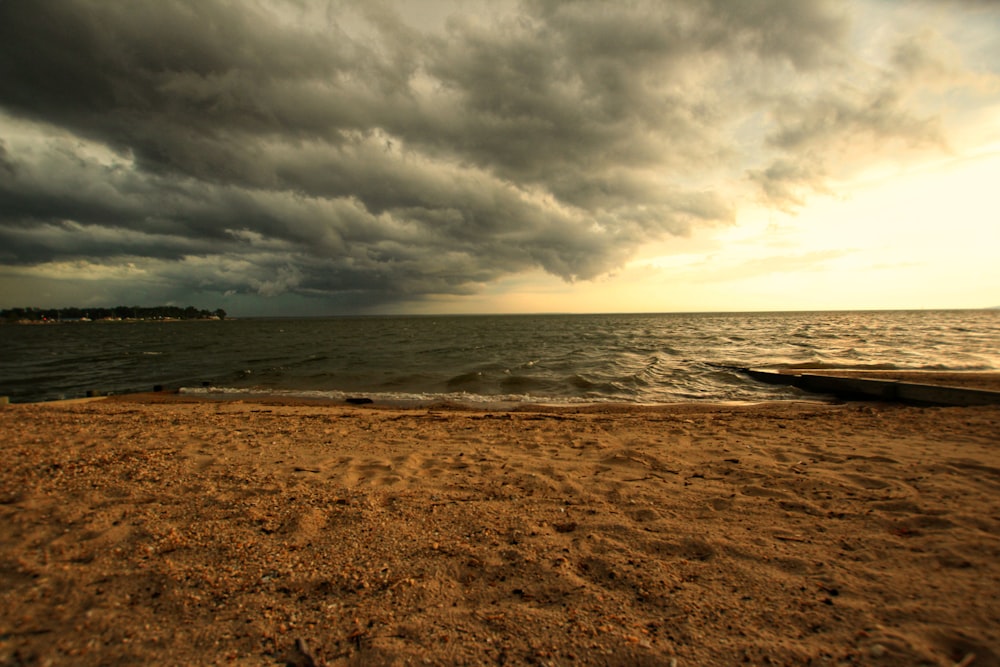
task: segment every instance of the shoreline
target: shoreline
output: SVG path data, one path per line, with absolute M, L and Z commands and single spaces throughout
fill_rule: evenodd
M 928 408 L 880 403 L 776 402 L 755 405 L 577 406 L 504 411 L 445 406 L 406 409 L 301 402 L 217 401 L 159 393 L 4 406 L 0 418 L 5 466 L 0 471 L 0 565 L 7 586 L 0 593 L 0 662 L 325 665 L 400 664 L 759 664 L 1000 665 L 1000 603 L 982 592 L 1000 588 L 1000 407 Z
M 381 398 L 379 392 L 354 392 L 354 399 L 321 395 L 323 392 L 284 390 L 247 390 L 229 389 L 213 392 L 211 386 L 195 387 L 175 387 L 151 391 L 128 391 L 120 393 L 89 389 L 86 396 L 38 401 L 16 402 L 21 405 L 48 404 L 69 401 L 135 396 L 148 396 L 150 400 L 180 400 L 155 397 L 178 396 L 186 398 L 222 401 L 235 400 L 259 402 L 264 401 L 298 401 L 322 404 L 342 405 L 353 400 L 372 401 L 376 406 L 403 409 L 449 404 L 472 410 L 509 410 L 530 409 L 534 406 L 568 408 L 572 409 L 599 406 L 619 405 L 640 408 L 655 408 L 688 404 L 725 405 L 753 405 L 761 403 L 809 401 L 836 402 L 847 399 L 827 393 L 803 391 L 797 396 L 755 400 L 735 400 L 702 398 L 662 402 L 632 402 L 616 400 L 554 399 L 497 400 L 463 400 L 442 394 L 440 398 Z M 922 384 L 966 390 L 1000 392 L 1000 371 L 872 370 L 864 369 L 779 367 L 773 370 L 772 374 L 792 376 L 802 374 Z M 0 396 L 0 406 L 9 404 L 9 397 Z M 745 375 L 755 369 L 736 369 Z

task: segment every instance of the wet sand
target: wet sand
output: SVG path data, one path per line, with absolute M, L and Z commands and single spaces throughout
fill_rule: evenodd
M 438 407 L 405 410 L 299 402 L 217 402 L 164 395 L 0 407 L 0 578 L 0 664 L 242 664 L 246 665 L 441 664 L 731 665 L 735 664 L 998 665 L 1000 655 L 1000 407 L 922 408 L 883 404 L 780 403 L 752 406 L 591 407 L 487 412 Z

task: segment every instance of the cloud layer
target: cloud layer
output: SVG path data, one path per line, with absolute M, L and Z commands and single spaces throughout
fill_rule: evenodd
M 424 3 L 430 26 L 411 3 L 187 0 L 114 3 L 97 0 L 0 1 L 0 264 L 12 268 L 133 265 L 174 292 L 292 294 L 360 306 L 412 301 L 432 295 L 471 294 L 499 278 L 539 268 L 569 281 L 590 279 L 619 267 L 645 243 L 688 232 L 692 225 L 728 223 L 747 200 L 792 209 L 845 170 L 884 156 L 887 150 L 942 148 L 948 143 L 933 98 L 960 87 L 975 97 L 995 74 L 969 71 L 945 35 L 903 35 L 864 57 L 856 47 L 855 4 L 828 0 L 703 1 L 608 3 L 533 0 L 462 13 L 470 4 Z M 968 3 L 968 11 L 998 19 L 984 3 Z

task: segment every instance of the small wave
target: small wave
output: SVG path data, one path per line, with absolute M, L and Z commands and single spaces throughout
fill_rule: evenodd
M 329 357 L 325 355 L 313 355 L 297 360 L 288 361 L 281 367 L 291 369 L 310 365 L 321 364 L 329 359 Z
M 482 371 L 473 371 L 454 376 L 446 381 L 446 385 L 449 387 L 457 387 L 466 385 L 477 384 L 483 381 L 484 375 Z
M 988 371 L 997 370 L 993 367 L 985 365 L 972 365 L 950 366 L 942 364 L 933 364 L 931 365 L 926 365 L 913 368 L 912 370 L 925 371 L 965 372 Z
M 837 362 L 831 362 L 811 361 L 809 362 L 804 362 L 781 364 L 775 364 L 778 366 L 789 369 L 799 369 L 803 370 L 812 369 L 818 370 L 823 369 L 866 370 L 904 370 L 896 364 L 888 363 L 856 364 Z
M 576 390 L 583 392 L 584 397 L 595 398 L 605 396 L 612 396 L 619 400 L 625 399 L 632 400 L 635 392 L 628 390 L 619 383 L 604 381 L 598 381 L 589 379 L 579 374 L 575 374 L 567 378 L 567 384 Z
M 509 375 L 501 380 L 499 384 L 504 391 L 520 393 L 524 392 L 526 393 L 546 387 L 548 383 L 534 378 L 521 375 Z
M 782 363 L 777 363 L 762 365 L 769 367 L 778 367 L 787 369 L 806 370 L 847 370 L 870 371 L 929 371 L 952 372 L 989 371 L 994 369 L 990 366 L 978 364 L 972 365 L 958 365 L 936 364 L 912 365 L 888 363 L 879 363 L 863 364 L 853 363 L 812 361 L 814 362 Z
M 341 402 L 350 397 L 363 396 L 379 403 L 392 405 L 413 406 L 441 403 L 450 403 L 481 406 L 511 406 L 529 404 L 564 405 L 577 405 L 604 402 L 627 402 L 620 398 L 606 399 L 591 397 L 540 396 L 516 393 L 489 395 L 461 392 L 347 392 L 336 390 L 298 390 L 266 388 L 212 387 L 181 387 L 178 393 L 195 396 L 257 399 L 276 398 L 290 398 Z

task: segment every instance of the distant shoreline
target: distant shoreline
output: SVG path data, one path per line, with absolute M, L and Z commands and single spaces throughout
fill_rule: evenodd
M 78 307 L 52 308 L 20 307 L 0 310 L 0 322 L 18 324 L 77 323 L 87 323 L 101 321 L 175 321 L 198 320 L 224 320 L 227 316 L 226 311 L 220 308 L 214 310 L 200 309 L 191 306 L 183 307 L 170 305 L 164 306 L 128 306 L 120 305 L 112 307 Z
M 28 326 L 43 325 L 65 325 L 88 324 L 110 324 L 144 322 L 184 322 L 207 321 L 222 321 L 222 317 L 213 316 L 209 317 L 187 318 L 131 318 L 109 319 L 68 319 L 0 321 L 0 325 L 24 325 Z M 227 316 L 227 320 L 235 319 Z

